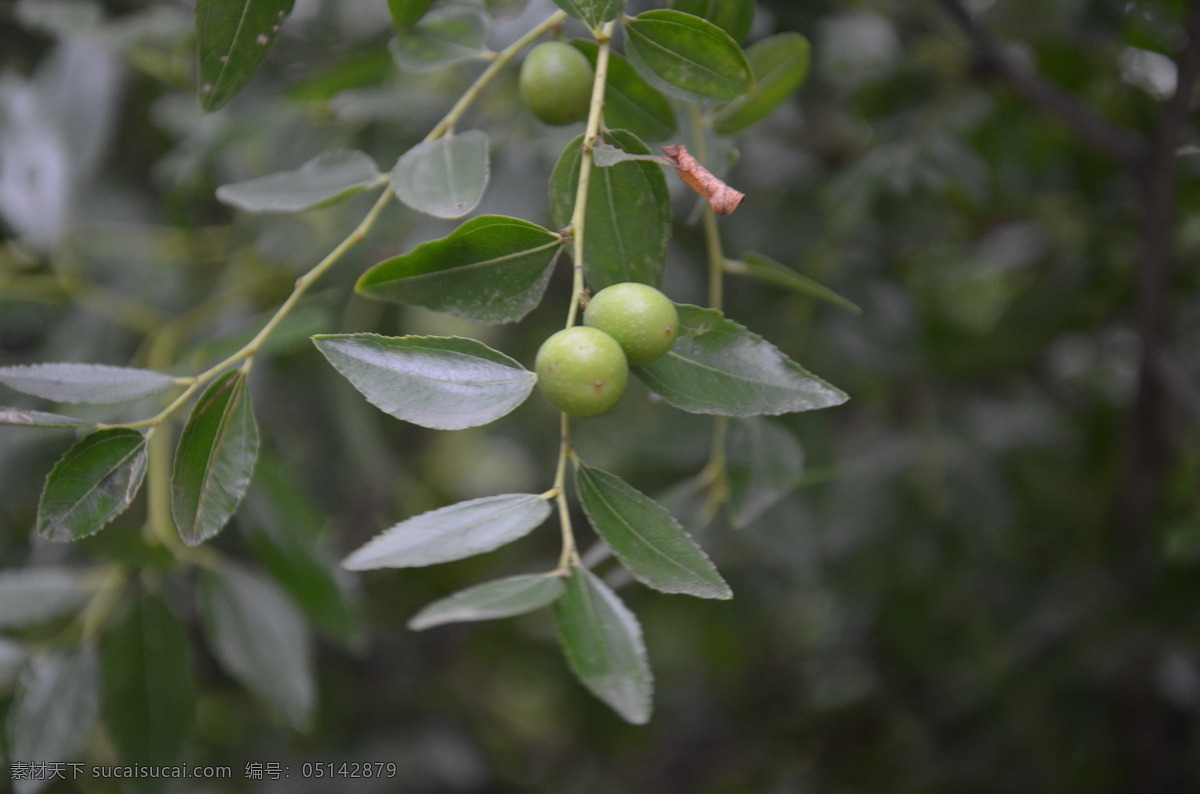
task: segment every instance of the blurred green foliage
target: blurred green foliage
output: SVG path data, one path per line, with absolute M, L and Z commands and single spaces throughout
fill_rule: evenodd
M 1005 57 L 1148 148 L 1174 125 L 1173 176 L 1147 156 L 1131 163 L 1089 143 L 1053 107 L 1033 101 L 987 61 L 942 3 L 761 0 L 746 42 L 797 30 L 813 41 L 813 69 L 802 92 L 712 160 L 748 198 L 720 227 L 731 258 L 752 249 L 794 268 L 863 308 L 860 314 L 744 278 L 727 284 L 726 312 L 853 396 L 842 408 L 775 419 L 802 440 L 807 471 L 794 494 L 737 530 L 718 520 L 697 533 L 736 594 L 731 602 L 695 601 L 628 586 L 620 593 L 642 621 L 658 683 L 656 715 L 646 728 L 625 725 L 569 677 L 544 615 L 412 633 L 404 623 L 430 600 L 558 554 L 550 531 L 478 560 L 330 582 L 323 570 L 398 517 L 493 493 L 540 489 L 559 443 L 550 406 L 533 399 L 490 428 L 438 433 L 397 422 L 369 405 L 320 358 L 309 333 L 470 334 L 526 363 L 560 320 L 570 283 L 556 273 L 549 303 L 518 325 L 483 328 L 415 309 L 380 306 L 351 292 L 366 266 L 449 232 L 450 222 L 394 211 L 287 322 L 253 375 L 262 454 L 247 504 L 215 545 L 270 571 L 318 628 L 318 701 L 311 731 L 300 733 L 201 656 L 190 763 L 231 764 L 237 780 L 249 761 L 290 765 L 290 783 L 191 784 L 190 791 L 619 792 L 1187 792 L 1200 784 L 1200 505 L 1196 498 L 1200 304 L 1200 200 L 1194 115 L 1170 113 L 1177 83 L 1190 101 L 1195 73 L 1195 2 L 973 2 Z M 197 104 L 188 2 L 25 2 L 0 5 L 0 244 L 0 364 L 77 360 L 194 372 L 238 347 L 371 205 L 364 197 L 298 216 L 245 216 L 215 201 L 216 186 L 295 167 L 323 151 L 347 145 L 388 164 L 416 143 L 471 81 L 472 66 L 399 73 L 385 53 L 391 22 L 383 0 L 300 3 L 265 66 L 223 112 L 203 117 Z M 0 428 L 0 558 L 5 568 L 129 560 L 164 578 L 163 599 L 198 632 L 200 617 L 158 549 L 140 540 L 141 500 L 104 533 L 70 546 L 31 541 L 41 482 L 74 433 Z M 686 519 L 695 499 L 671 487 L 705 465 L 711 422 L 651 401 L 639 394 L 576 433 L 590 465 L 624 472 Z M 478 207 L 547 223 L 546 185 L 558 154 L 577 131 L 540 128 L 518 104 L 515 69 L 484 97 L 470 119 L 493 136 L 493 185 Z M 664 290 L 678 301 L 704 302 L 703 235 L 680 200 Z M 297 780 L 304 761 L 396 761 L 398 780 Z M 493 46 L 541 19 L 552 4 L 535 0 L 495 28 Z M 0 647 L 0 705 L 12 703 L 11 651 Z M 114 746 L 91 735 L 87 760 L 113 764 Z M 116 784 L 91 781 L 51 791 L 117 791 Z M 1153 274 L 1165 269 L 1165 299 L 1154 302 Z M 1146 198 L 1158 185 L 1174 200 L 1163 207 Z

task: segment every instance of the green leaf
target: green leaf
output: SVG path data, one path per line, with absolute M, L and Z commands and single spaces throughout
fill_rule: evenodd
M 727 260 L 724 268 L 726 272 L 737 275 L 752 277 L 764 282 L 787 289 L 802 295 L 831 303 L 856 313 L 860 313 L 861 309 L 858 305 L 843 297 L 827 287 L 768 257 L 754 252 L 747 252 L 741 261 Z
M 579 465 L 575 478 L 578 497 L 590 524 L 609 546 L 624 566 L 640 581 L 653 588 L 666 593 L 682 593 L 704 598 L 729 599 L 732 592 L 704 551 L 691 539 L 680 524 L 660 505 L 610 472 Z
M 9 714 L 10 760 L 22 762 L 69 762 L 81 756 L 99 711 L 99 662 L 94 648 L 84 646 L 69 654 L 51 653 L 34 656 L 21 681 L 15 701 Z M 31 794 L 43 788 L 49 781 L 35 779 L 19 780 L 14 777 L 13 790 L 19 794 Z
M 511 217 L 487 215 L 466 221 L 447 237 L 420 245 L 410 253 L 378 263 L 360 277 L 355 288 L 368 297 L 414 305 L 454 315 L 473 322 L 491 324 L 514 322 L 521 319 L 540 302 L 554 262 L 563 245 L 562 236 L 532 223 Z
M 514 576 L 486 583 L 461 591 L 427 606 L 409 621 L 408 627 L 413 630 L 421 630 L 449 623 L 498 619 L 527 613 L 548 605 L 560 598 L 565 591 L 561 577 L 545 574 Z
M 674 110 L 669 101 L 661 92 L 645 80 L 629 62 L 618 53 L 611 52 L 609 57 L 608 76 L 606 81 L 604 115 L 605 125 L 611 129 L 627 129 L 642 140 L 661 141 L 671 137 L 677 132 L 677 122 Z M 594 69 L 597 61 L 599 45 L 593 40 L 577 39 L 569 42 L 586 56 Z
M 393 25 L 398 31 L 404 32 L 419 22 L 433 4 L 434 0 L 388 0 L 388 5 Z
M 63 403 L 115 403 L 155 393 L 173 385 L 175 378 L 166 374 L 148 370 L 92 364 L 58 363 L 44 363 L 31 365 L 0 367 L 0 383 L 20 392 Z
M 356 194 L 379 181 L 382 177 L 373 159 L 364 153 L 352 150 L 334 150 L 323 153 L 296 169 L 245 181 L 220 186 L 215 193 L 219 201 L 249 212 L 296 212 L 333 203 Z
M 323 514 L 313 500 L 313 495 L 292 479 L 283 461 L 263 454 L 256 468 L 255 483 L 241 509 L 238 525 L 243 531 L 254 554 L 268 575 L 283 588 L 317 628 L 350 648 L 358 648 L 363 638 L 363 618 L 356 578 L 340 568 L 329 544 L 329 518 Z
M 200 105 L 205 112 L 212 112 L 223 106 L 244 87 L 264 60 L 284 20 L 293 7 L 294 0 L 196 0 L 196 29 L 199 53 Z
M 226 671 L 249 689 L 280 709 L 297 729 L 311 726 L 317 697 L 311 642 L 307 624 L 297 608 L 273 582 L 257 574 L 227 564 L 205 572 L 201 579 L 199 594 L 206 636 L 213 653 Z
M 391 186 L 397 197 L 410 207 L 437 217 L 448 218 L 462 217 L 475 209 L 482 197 L 490 177 L 488 146 L 488 136 L 481 130 L 471 130 L 461 134 L 449 134 L 436 140 L 420 143 L 401 156 L 391 174 Z
M 802 448 L 791 432 L 774 422 L 752 416 L 731 423 L 726 439 L 726 470 L 730 496 L 728 504 L 734 526 L 743 526 L 750 523 L 783 499 L 795 489 L 803 472 L 804 456 Z
M 744 41 L 752 25 L 755 8 L 754 0 L 673 0 L 671 5 L 675 10 L 694 15 L 709 21 L 721 28 L 737 42 Z
M 650 718 L 653 681 L 640 626 L 636 618 L 612 591 L 586 568 L 572 567 L 572 574 L 566 581 L 566 592 L 555 604 L 554 611 L 560 642 L 571 669 L 584 685 L 629 723 L 645 724 Z
M 626 0 L 554 0 L 555 4 L 572 17 L 583 20 L 593 29 L 599 27 L 602 23 L 616 18 L 622 12 Z
M 0 572 L 0 629 L 19 628 L 44 622 L 77 611 L 87 602 L 93 591 L 92 587 L 86 583 L 80 573 L 64 568 L 43 567 L 11 570 Z
M 537 377 L 514 360 L 473 339 L 434 337 L 385 337 L 372 334 L 315 335 L 312 340 L 333 366 L 353 384 L 371 403 L 392 416 L 426 427 L 438 429 L 460 429 L 489 423 L 511 412 L 528 397 Z
M 535 494 L 509 494 L 473 499 L 424 513 L 401 522 L 383 532 L 343 560 L 343 567 L 352 570 L 364 570 L 389 567 L 396 568 L 425 566 L 464 558 L 492 550 L 523 537 L 543 522 L 552 512 L 548 501 Z
M 487 18 L 480 10 L 461 6 L 448 6 L 430 11 L 415 27 L 391 40 L 389 50 L 395 63 L 401 68 L 417 71 L 431 70 L 462 60 L 476 57 L 484 51 L 488 27 Z
M 196 708 L 190 643 L 186 629 L 158 597 L 139 593 L 122 617 L 105 635 L 102 664 L 104 721 L 119 757 L 124 763 L 175 764 L 183 758 L 193 730 Z
M 657 287 L 661 284 L 671 226 L 670 198 L 662 168 L 653 163 L 634 161 L 592 171 L 589 184 L 584 243 L 584 274 L 592 289 L 598 290 L 615 283 L 634 281 Z M 583 138 L 581 134 L 566 147 L 552 174 L 549 193 L 550 209 L 555 224 L 566 227 L 571 221 L 578 184 Z M 650 154 L 650 149 L 627 130 L 611 130 L 603 134 L 603 142 L 630 153 Z
M 765 118 L 788 97 L 798 89 L 806 77 L 810 62 L 810 44 L 803 35 L 793 32 L 785 32 L 768 38 L 753 45 L 745 52 L 756 77 L 753 89 L 717 110 L 713 119 L 713 129 L 720 134 L 732 134 Z
M 715 310 L 679 304 L 680 333 L 676 343 L 667 355 L 647 365 L 631 368 L 641 380 L 673 406 L 692 413 L 738 416 L 773 415 L 831 407 L 847 401 L 846 394 L 809 373 L 768 342 Z
M 96 423 L 71 417 L 50 413 L 10 407 L 0 407 L 0 425 L 39 427 L 94 427 Z
M 664 90 L 684 99 L 697 100 L 731 100 L 750 91 L 754 84 L 754 74 L 746 55 L 727 32 L 700 17 L 674 10 L 660 9 L 645 12 L 626 22 L 627 52 L 632 62 L 654 83 Z
M 230 371 L 221 376 L 209 386 L 196 403 L 180 438 L 171 481 L 171 502 L 172 514 L 181 537 L 187 545 L 195 546 L 216 535 L 230 519 L 249 487 L 258 449 L 258 435 L 245 375 L 242 371 Z
M 39 503 L 37 522 L 37 533 L 50 541 L 76 540 L 94 534 L 127 509 L 141 487 L 146 467 L 146 438 L 139 432 L 124 427 L 95 431 L 76 443 L 58 462 L 47 477 Z

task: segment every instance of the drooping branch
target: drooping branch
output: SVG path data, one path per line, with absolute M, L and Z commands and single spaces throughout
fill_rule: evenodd
M 969 38 L 975 50 L 976 64 L 980 71 L 1003 81 L 1032 104 L 1059 120 L 1071 129 L 1085 142 L 1123 164 L 1130 165 L 1142 160 L 1144 145 L 1138 134 L 1106 119 L 1057 84 L 1009 57 L 985 25 L 958 0 L 936 0 L 950 18 Z

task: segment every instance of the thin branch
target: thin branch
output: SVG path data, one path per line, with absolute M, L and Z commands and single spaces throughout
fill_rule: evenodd
M 1061 121 L 1088 144 L 1123 164 L 1132 165 L 1140 161 L 1144 154 L 1144 144 L 1137 133 L 1107 120 L 1060 86 L 1009 58 L 995 38 L 978 17 L 974 15 L 958 0 L 936 0 L 953 21 L 969 38 L 975 49 L 978 67 L 983 73 L 997 77 L 1034 105 Z

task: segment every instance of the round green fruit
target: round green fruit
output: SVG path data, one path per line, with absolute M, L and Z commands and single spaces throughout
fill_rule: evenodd
M 585 309 L 583 319 L 584 325 L 603 331 L 615 339 L 623 350 L 630 365 L 646 364 L 663 356 L 671 349 L 678 335 L 678 315 L 674 304 L 659 290 L 641 283 L 627 282 L 609 286 L 592 297 Z
M 593 70 L 586 56 L 574 47 L 563 42 L 545 42 L 534 48 L 525 59 L 519 75 L 519 91 L 523 101 L 538 119 L 548 124 L 562 126 L 584 119 L 588 113 L 593 81 Z
M 535 364 L 539 388 L 554 405 L 565 413 L 582 417 L 598 415 L 607 411 L 618 401 L 624 391 L 628 375 L 628 367 L 625 356 L 619 344 L 609 335 L 596 329 L 583 326 L 575 326 L 555 333 L 543 343 L 537 354 Z

